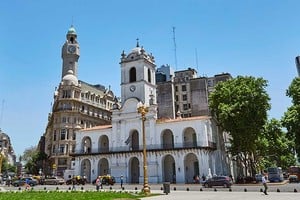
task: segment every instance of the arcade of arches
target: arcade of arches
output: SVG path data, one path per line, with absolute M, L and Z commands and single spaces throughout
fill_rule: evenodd
M 91 138 L 87 136 L 82 139 L 82 151 L 86 153 L 93 153 L 106 152 L 105 156 L 101 156 L 94 157 L 87 155 L 82 157 L 80 170 L 81 168 L 80 174 L 86 177 L 88 181 L 92 181 L 91 179 L 96 176 L 110 174 L 114 176 L 118 176 L 122 174 L 113 174 L 120 165 L 116 166 L 116 161 L 111 161 L 117 157 L 118 161 L 123 168 L 119 170 L 126 176 L 126 182 L 131 183 L 138 183 L 142 180 L 143 172 L 143 157 L 141 152 L 131 153 L 131 150 L 141 150 L 142 145 L 139 144 L 140 136 L 139 132 L 135 129 L 130 131 L 128 139 L 128 144 L 123 146 L 128 148 L 128 153 L 123 153 L 114 152 L 114 148 L 109 148 L 109 137 L 106 135 L 99 136 L 98 143 L 94 146 L 92 146 Z M 161 177 L 161 181 L 166 182 L 176 183 L 178 179 L 177 173 L 183 173 L 184 178 L 183 182 L 188 183 L 192 183 L 195 175 L 200 175 L 201 170 L 200 169 L 201 163 L 199 163 L 203 154 L 198 152 L 202 150 L 193 150 L 184 152 L 184 154 L 181 153 L 181 159 L 176 154 L 176 147 L 194 147 L 198 146 L 197 141 L 197 135 L 194 129 L 189 127 L 184 129 L 184 130 L 179 141 L 183 141 L 183 143 L 177 143 L 178 136 L 175 137 L 171 129 L 166 129 L 161 132 L 161 143 L 154 148 L 162 149 L 165 151 L 160 151 L 160 156 L 152 157 L 147 151 L 148 163 L 148 172 L 151 177 L 151 169 L 157 172 L 153 173 Z M 155 159 L 156 166 L 149 167 L 149 159 L 152 163 Z M 112 156 L 113 151 L 117 156 Z M 147 145 L 147 149 L 152 146 Z

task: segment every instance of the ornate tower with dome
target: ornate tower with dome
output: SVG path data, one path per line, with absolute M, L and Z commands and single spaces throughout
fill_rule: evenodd
M 114 93 L 108 88 L 99 84 L 90 84 L 84 81 L 78 80 L 78 62 L 80 55 L 80 47 L 77 38 L 77 33 L 74 27 L 72 25 L 67 32 L 65 41 L 62 47 L 62 68 L 61 81 L 55 90 L 53 103 L 51 112 L 49 113 L 47 126 L 45 132 L 41 138 L 38 146 L 40 151 L 44 151 L 49 157 L 48 163 L 45 163 L 41 166 L 43 173 L 48 175 L 52 174 L 62 176 L 65 170 L 73 168 L 73 157 L 70 155 L 75 152 L 75 140 L 76 138 L 75 131 L 85 128 L 91 128 L 95 126 L 111 124 L 111 110 L 114 104 L 116 103 Z M 91 152 L 93 149 L 85 149 L 86 153 Z
M 67 40 L 65 42 L 62 48 L 62 57 L 63 61 L 62 74 L 62 78 L 67 74 L 69 70 L 72 70 L 74 75 L 77 77 L 78 75 L 78 60 L 80 56 L 79 45 L 78 41 L 77 40 L 77 34 L 75 28 L 72 26 L 71 26 L 68 31 L 66 37 Z
M 144 48 L 139 46 L 139 42 L 138 41 L 136 47 L 132 49 L 132 50 L 127 56 L 124 51 L 121 55 L 121 63 L 120 61 L 121 67 L 121 103 L 125 102 L 129 98 L 135 97 L 144 103 L 149 105 L 152 104 L 156 104 L 156 90 L 155 77 L 156 67 L 154 58 L 155 57 L 145 51 Z

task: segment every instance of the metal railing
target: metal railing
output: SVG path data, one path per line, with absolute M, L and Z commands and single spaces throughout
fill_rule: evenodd
M 146 146 L 146 149 L 151 151 L 151 150 L 155 151 L 155 150 L 159 151 L 168 150 L 191 149 L 189 148 L 202 149 L 207 149 L 214 150 L 218 147 L 217 146 L 215 142 L 210 142 L 210 141 L 205 145 L 206 144 L 188 143 L 184 143 L 164 144 L 151 144 Z M 95 148 L 87 150 L 82 149 L 78 150 L 76 150 L 74 154 L 101 154 L 112 153 L 125 152 L 138 151 L 142 151 L 144 146 L 140 145 L 129 145 L 131 144 L 123 146 L 106 148 Z

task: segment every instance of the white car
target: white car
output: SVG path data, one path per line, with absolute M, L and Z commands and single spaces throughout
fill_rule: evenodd
M 65 183 L 64 179 L 57 177 L 48 177 L 46 178 L 42 181 L 43 185 L 61 185 L 65 184 Z

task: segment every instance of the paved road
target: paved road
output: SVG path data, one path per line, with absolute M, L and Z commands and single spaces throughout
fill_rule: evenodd
M 300 200 L 300 184 L 278 184 L 270 185 L 269 188 L 270 190 L 267 196 L 260 192 L 261 185 L 252 186 L 254 185 L 241 185 L 243 186 L 236 185 L 231 188 L 231 192 L 228 188 L 216 188 L 216 192 L 214 188 L 203 188 L 199 185 L 177 184 L 172 184 L 170 188 L 170 192 L 168 195 L 164 194 L 162 188 L 162 184 L 158 184 L 154 185 L 151 185 L 151 193 L 159 195 L 143 198 L 143 200 L 258 200 L 262 199 L 264 200 L 268 199 L 273 200 Z M 57 186 L 61 190 L 68 190 L 70 186 L 66 185 L 58 186 L 51 185 L 43 186 L 34 186 L 34 190 L 55 190 Z M 130 191 L 139 191 L 142 189 L 142 185 L 125 185 L 125 190 Z M 77 186 L 77 190 L 81 190 L 82 187 L 85 190 L 95 190 L 95 186 L 89 184 L 84 186 Z M 117 185 L 111 186 L 104 186 L 104 190 L 108 191 L 111 187 L 112 190 L 121 191 L 120 185 L 116 184 Z M 11 187 L 3 186 L 5 187 L 0 187 L 0 191 L 18 190 L 18 187 Z M 293 192 L 293 188 L 297 188 L 297 192 Z M 280 187 L 280 192 L 276 191 Z M 21 187 L 22 191 L 25 188 Z M 245 188 L 248 190 L 245 192 Z M 173 189 L 176 187 L 176 190 Z M 202 188 L 202 191 L 199 189 Z
M 190 191 L 172 191 L 167 195 L 164 194 L 160 191 L 152 191 L 152 193 L 158 193 L 162 195 L 160 195 L 151 197 L 141 198 L 144 200 L 262 200 L 269 200 L 299 200 L 300 198 L 300 193 L 286 193 L 270 192 L 269 195 L 264 195 L 263 193 L 257 192 L 223 192 L 216 191 L 218 192 Z

